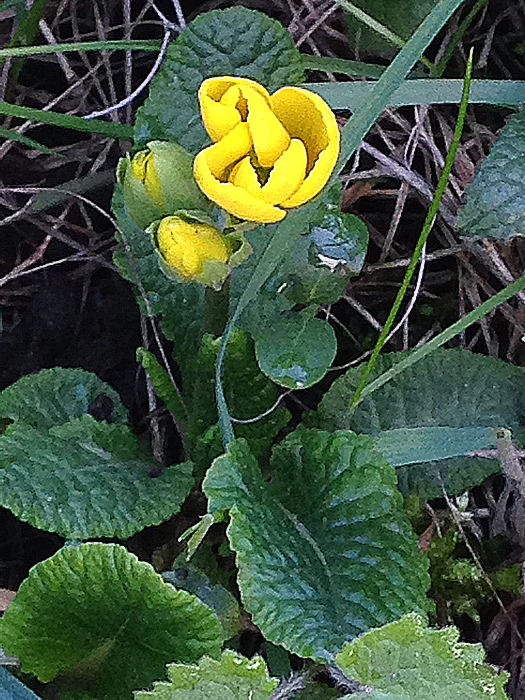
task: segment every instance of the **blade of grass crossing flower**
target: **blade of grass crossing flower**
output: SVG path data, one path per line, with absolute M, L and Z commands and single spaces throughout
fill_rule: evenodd
M 359 106 L 342 130 L 341 137 L 341 150 L 338 162 L 330 183 L 334 183 L 337 177 L 357 148 L 370 128 L 390 101 L 391 97 L 401 84 L 421 54 L 425 50 L 455 11 L 460 7 L 464 0 L 441 0 L 413 34 L 407 43 L 388 67 L 374 86 L 367 100 Z
M 442 0 L 433 10 L 415 32 L 374 86 L 369 100 L 361 104 L 342 130 L 340 156 L 329 184 L 333 184 L 337 177 L 383 110 L 387 106 L 392 95 L 405 78 L 415 63 L 443 26 L 464 0 Z M 306 230 L 319 203 L 311 202 L 305 206 L 289 213 L 279 225 L 251 277 L 223 334 L 217 358 L 215 384 L 218 415 L 221 432 L 225 448 L 235 437 L 222 385 L 222 367 L 229 336 L 237 320 L 244 309 L 256 295 L 261 287 L 283 257 L 290 250 L 301 231 Z
M 359 402 L 378 357 L 385 343 L 407 291 L 411 280 L 421 257 L 422 251 L 435 221 L 450 175 L 455 159 L 461 136 L 463 131 L 472 79 L 473 59 L 473 52 L 471 49 L 464 80 L 462 97 L 453 137 L 442 173 L 436 189 L 435 195 L 427 213 L 423 227 L 401 286 L 397 294 L 388 317 L 358 386 L 351 400 L 349 410 L 353 411 Z
M 337 0 L 338 4 L 345 10 L 354 15 L 357 19 L 382 36 L 393 45 L 399 47 L 404 47 L 406 43 L 403 39 L 378 21 L 348 0 Z M 422 55 L 420 59 L 423 64 L 433 72 L 435 69 L 432 63 Z

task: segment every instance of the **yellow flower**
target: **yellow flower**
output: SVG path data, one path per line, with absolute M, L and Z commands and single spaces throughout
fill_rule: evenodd
M 227 273 L 227 265 L 230 255 L 230 248 L 226 237 L 212 225 L 187 216 L 168 216 L 152 226 L 150 231 L 165 271 L 180 281 L 187 282 L 193 281 L 213 286 L 220 286 Z
M 285 86 L 270 96 L 264 87 L 249 79 L 233 77 L 218 77 L 205 80 L 198 91 L 204 125 L 214 144 L 201 151 L 194 160 L 195 181 L 209 198 L 228 212 L 242 219 L 264 223 L 276 222 L 284 218 L 287 209 L 302 205 L 317 195 L 329 179 L 338 155 L 340 138 L 334 114 L 321 97 L 305 89 Z

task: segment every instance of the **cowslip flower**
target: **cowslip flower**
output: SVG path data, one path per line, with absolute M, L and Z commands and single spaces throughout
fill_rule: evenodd
M 317 195 L 329 179 L 338 155 L 340 138 L 334 114 L 321 97 L 305 89 L 294 87 L 283 87 L 271 96 L 262 85 L 249 79 L 226 76 L 206 79 L 200 87 L 199 96 L 203 123 L 214 144 L 199 152 L 194 161 L 195 180 L 207 197 L 231 214 L 241 219 L 264 223 L 276 222 L 284 218 L 288 209 L 302 205 Z
M 214 226 L 197 219 L 187 212 L 177 215 L 165 217 L 148 228 L 159 256 L 162 267 L 168 276 L 173 277 L 182 282 L 196 282 L 219 288 L 228 272 L 227 264 L 231 253 L 230 241 Z
M 118 178 L 123 187 L 127 205 L 132 218 L 141 228 L 145 228 L 154 220 L 173 213 L 179 209 L 190 210 L 194 209 L 209 210 L 209 203 L 195 183 L 193 172 L 193 157 L 176 143 L 157 141 L 147 143 L 147 148 L 136 153 L 131 159 L 128 155 L 119 162 L 117 173 Z

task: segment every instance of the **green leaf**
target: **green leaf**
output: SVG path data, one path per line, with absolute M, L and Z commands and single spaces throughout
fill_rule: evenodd
M 77 547 L 69 546 L 32 568 L 4 616 L 1 628 L 1 637 L 5 650 L 20 657 L 23 671 L 32 673 L 46 683 L 58 674 L 70 671 L 85 680 L 79 687 L 86 687 L 98 697 L 129 700 L 132 690 L 147 685 L 163 674 L 165 665 L 174 660 L 184 663 L 195 663 L 205 654 L 217 657 L 221 652 L 221 628 L 212 611 L 195 597 L 166 584 L 150 565 L 140 561 L 121 546 L 112 544 L 88 543 Z
M 200 661 L 198 666 L 171 664 L 167 667 L 171 682 L 157 682 L 152 692 L 143 691 L 134 693 L 134 700 L 145 700 L 149 697 L 153 700 L 226 700 L 267 700 L 280 682 L 269 677 L 264 660 L 260 657 L 246 658 L 231 651 L 224 651 L 219 662 L 204 656 Z
M 525 177 L 525 113 L 519 112 L 511 117 L 508 123 L 502 130 L 490 153 L 480 165 L 474 180 L 465 190 L 466 201 L 457 218 L 461 236 L 470 238 L 489 237 L 504 241 L 516 236 L 525 236 L 525 201 L 523 197 L 523 181 Z
M 277 387 L 261 371 L 255 358 L 253 342 L 247 333 L 238 327 L 232 334 L 225 358 L 224 379 L 224 387 L 231 413 L 236 419 L 245 420 L 259 416 L 274 405 L 279 395 Z M 193 391 L 191 408 L 192 422 L 192 429 L 189 435 L 190 441 L 196 446 L 192 456 L 198 467 L 198 471 L 204 473 L 215 457 L 223 453 L 223 446 L 217 426 L 217 412 L 214 391 L 215 366 L 220 340 L 206 334 L 192 375 Z M 249 440 L 252 449 L 261 456 L 268 456 L 272 439 L 289 421 L 290 415 L 287 409 L 278 407 L 268 415 L 252 423 L 235 425 L 238 435 Z
M 87 539 L 95 537 L 114 537 L 125 538 L 150 525 L 157 524 L 178 512 L 193 483 L 192 464 L 187 462 L 166 469 L 155 479 L 148 474 L 156 464 L 151 456 L 140 454 L 136 439 L 129 427 L 98 422 L 89 415 L 43 432 L 22 423 L 11 424 L 0 438 L 0 503 L 11 510 L 19 518 L 41 529 L 56 532 L 69 539 Z
M 427 629 L 424 620 L 417 615 L 408 615 L 401 620 L 371 631 L 347 645 L 337 657 L 337 662 L 346 674 L 361 683 L 373 685 L 375 689 L 398 696 L 423 700 L 445 699 L 450 700 L 506 700 L 505 685 L 509 677 L 504 673 L 499 674 L 495 668 L 483 662 L 484 652 L 481 644 L 459 643 L 459 631 L 452 627 L 439 630 Z
M 223 10 L 214 10 L 202 14 L 183 30 L 177 39 L 170 45 L 165 61 L 151 84 L 149 97 L 137 113 L 135 128 L 135 141 L 146 142 L 154 139 L 173 140 L 192 153 L 197 152 L 210 140 L 202 124 L 197 96 L 201 82 L 208 77 L 225 75 L 251 78 L 261 83 L 271 92 L 287 84 L 297 84 L 305 80 L 301 55 L 295 47 L 288 31 L 277 21 L 260 12 L 242 7 L 236 7 Z
M 169 411 L 175 416 L 178 422 L 184 424 L 185 419 L 183 407 L 177 389 L 172 383 L 167 373 L 161 366 L 155 356 L 155 355 L 144 348 L 140 347 L 136 349 L 136 355 L 137 359 L 148 373 L 156 393 L 160 399 L 164 402 Z
M 238 581 L 244 604 L 267 639 L 299 655 L 316 659 L 331 659 L 347 640 L 371 628 L 395 619 L 409 611 L 427 609 L 426 593 L 429 583 L 426 561 L 418 550 L 416 539 L 407 522 L 394 471 L 374 449 L 370 438 L 343 431 L 333 434 L 315 431 L 296 431 L 274 450 L 271 466 L 274 474 L 271 484 L 266 483 L 256 461 L 242 440 L 233 441 L 227 454 L 216 459 L 206 476 L 203 487 L 208 498 L 210 512 L 230 510 L 228 533 L 231 546 L 237 553 Z
M 331 366 L 337 352 L 337 341 L 334 330 L 327 321 L 313 317 L 307 310 L 300 314 L 292 312 L 282 316 L 270 327 L 265 328 L 256 339 L 256 350 L 257 360 L 262 371 L 276 383 L 287 388 L 300 389 L 307 388 L 315 384 L 323 378 Z
M 7 671 L 4 667 L 0 666 L 0 700 L 38 700 L 38 696 L 23 684 L 14 676 Z
M 222 586 L 212 584 L 208 576 L 192 566 L 185 565 L 170 570 L 162 574 L 163 579 L 179 589 L 184 590 L 196 596 L 214 611 L 222 627 L 222 636 L 225 641 L 231 639 L 239 632 L 241 625 L 241 614 L 239 605 L 232 593 Z
M 137 226 L 130 216 L 124 198 L 121 185 L 117 183 L 112 202 L 112 207 L 121 228 L 120 238 L 124 249 L 114 255 L 114 260 L 122 276 L 134 284 L 137 300 L 144 313 L 149 314 L 140 292 L 142 287 L 147 296 L 152 315 L 162 315 L 162 331 L 168 339 L 175 341 L 174 357 L 183 368 L 194 359 L 199 349 L 203 332 L 205 286 L 198 284 L 184 284 L 168 277 L 162 270 L 150 236 Z
M 398 375 L 362 400 L 351 416 L 348 411 L 350 400 L 364 370 L 363 364 L 351 369 L 334 382 L 319 406 L 317 413 L 307 418 L 307 423 L 328 430 L 349 429 L 372 435 L 382 442 L 381 432 L 410 428 L 461 428 L 466 429 L 448 433 L 449 445 L 444 447 L 451 453 L 478 449 L 483 439 L 483 428 L 505 427 L 518 433 L 525 410 L 525 371 L 501 360 L 471 353 L 461 349 L 444 349 L 440 348 Z M 443 485 L 450 494 L 457 494 L 478 483 L 500 468 L 497 460 L 463 457 L 435 460 L 441 455 L 435 442 L 429 451 L 429 460 L 410 464 L 415 456 L 409 443 L 405 455 L 406 465 L 398 469 L 400 489 L 405 493 L 416 493 L 426 498 L 438 496 Z M 407 352 L 386 354 L 380 358 L 372 374 L 372 380 L 407 357 Z M 402 463 L 399 452 L 396 464 Z
M 128 416 L 118 394 L 107 384 L 93 374 L 80 369 L 58 368 L 43 369 L 37 373 L 24 376 L 0 393 L 0 418 L 7 418 L 24 423 L 38 430 L 44 431 L 88 414 L 92 411 L 96 401 L 102 398 L 111 406 L 110 419 L 117 424 L 127 424 Z
M 416 2 L 412 0 L 352 0 L 352 4 L 363 10 L 374 19 L 404 40 L 408 40 L 413 32 L 437 4 L 438 0 L 420 0 Z M 351 43 L 369 52 L 392 54 L 393 44 L 385 38 L 350 13 L 346 11 L 347 32 Z

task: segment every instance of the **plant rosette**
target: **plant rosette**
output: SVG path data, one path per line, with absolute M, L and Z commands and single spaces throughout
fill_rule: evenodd
M 211 211 L 210 203 L 196 184 L 193 173 L 193 157 L 179 145 L 172 142 L 152 141 L 147 144 L 147 148 L 138 152 L 131 158 L 129 154 L 120 160 L 117 169 L 117 177 L 123 188 L 126 202 L 131 218 L 143 229 L 156 220 L 164 216 L 173 214 L 178 210 L 196 210 Z
M 233 268 L 243 262 L 250 254 L 252 250 L 242 231 L 234 228 L 227 234 L 222 233 L 206 215 L 201 212 L 179 210 L 173 215 L 165 217 L 152 223 L 146 230 L 151 236 L 161 268 L 168 277 L 184 283 L 196 282 L 219 290 Z
M 340 136 L 334 114 L 321 97 L 305 89 L 296 87 L 283 87 L 271 95 L 257 82 L 244 78 L 224 76 L 206 79 L 198 90 L 203 123 L 214 144 L 198 153 L 194 161 L 194 173 L 196 182 L 209 199 L 239 219 L 264 223 L 272 223 L 284 219 L 288 209 L 298 207 L 318 195 L 330 177 L 339 153 Z

